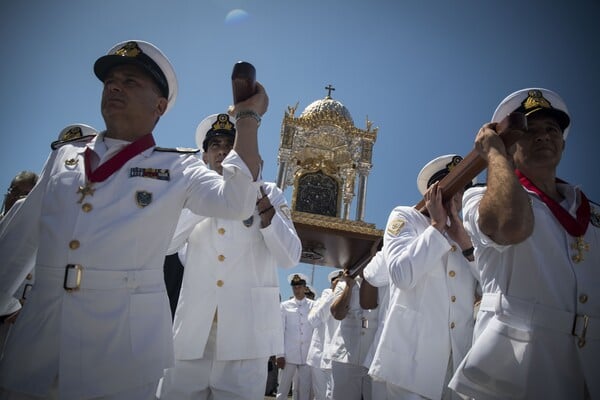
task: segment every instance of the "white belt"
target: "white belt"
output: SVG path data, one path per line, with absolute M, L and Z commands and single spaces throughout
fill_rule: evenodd
M 353 315 L 347 315 L 341 322 L 344 326 L 349 327 L 358 327 L 363 329 L 376 328 L 378 324 L 378 320 L 375 318 L 357 317 Z
M 584 344 L 586 339 L 600 340 L 600 318 L 556 309 L 540 304 L 536 304 L 510 296 L 503 295 L 502 293 L 485 293 L 482 298 L 479 309 L 482 311 L 487 311 L 511 317 L 516 317 L 537 326 L 563 333 L 567 333 L 579 338 L 579 344 L 581 348 Z
M 48 281 L 58 282 L 62 281 L 63 287 L 66 291 L 75 291 L 79 289 L 88 289 L 105 290 L 125 288 L 135 288 L 154 285 L 164 283 L 164 273 L 162 269 L 128 270 L 110 270 L 90 269 L 78 264 L 70 264 L 63 268 L 49 267 L 40 265 L 36 266 L 36 284 Z

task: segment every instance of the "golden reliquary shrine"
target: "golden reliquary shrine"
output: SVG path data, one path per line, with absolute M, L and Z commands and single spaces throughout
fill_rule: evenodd
M 372 153 L 378 130 L 367 117 L 365 130 L 356 127 L 350 113 L 344 105 L 330 96 L 333 89 L 329 84 L 327 96 L 308 105 L 300 115 L 296 116 L 296 106 L 288 108 L 283 118 L 278 156 L 278 169 L 277 184 L 284 192 L 287 187 L 292 187 L 292 217 L 303 247 L 301 262 L 316 265 L 355 269 L 364 266 L 381 246 L 383 233 L 372 224 L 364 221 L 368 176 L 372 167 Z M 356 215 L 354 221 L 350 217 L 354 199 Z

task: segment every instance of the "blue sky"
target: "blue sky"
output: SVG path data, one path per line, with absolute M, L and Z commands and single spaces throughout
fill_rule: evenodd
M 347 106 L 357 127 L 364 129 L 366 116 L 380 129 L 373 153 L 373 168 L 369 178 L 365 220 L 383 230 L 389 213 L 395 205 L 416 203 L 421 198 L 416 187 L 416 176 L 423 165 L 441 154 L 470 152 L 477 129 L 490 119 L 497 104 L 510 92 L 534 85 L 559 91 L 568 104 L 572 118 L 572 126 L 558 176 L 582 187 L 590 199 L 600 202 L 596 159 L 599 147 L 597 116 L 600 105 L 600 5 L 597 1 L 487 0 L 318 0 L 189 0 L 185 1 L 131 0 L 3 0 L 0 4 L 1 97 L 0 120 L 0 187 L 3 191 L 16 173 L 27 168 L 39 172 L 49 152 L 49 146 L 64 126 L 78 122 L 104 129 L 99 109 L 101 84 L 92 73 L 93 62 L 117 42 L 129 39 L 148 40 L 162 49 L 173 63 L 179 80 L 179 95 L 173 109 L 161 119 L 154 133 L 159 145 L 195 147 L 194 134 L 197 123 L 209 114 L 224 111 L 231 102 L 230 71 L 236 60 L 247 60 L 257 67 L 257 78 L 265 85 L 271 101 L 260 130 L 260 146 L 265 163 L 264 178 L 275 181 L 281 123 L 287 106 L 299 103 L 297 114 L 315 100 L 325 98 L 328 83 L 335 87 L 332 97 Z M 302 265 L 280 273 L 283 299 L 292 294 L 284 277 L 296 270 L 312 276 L 312 266 Z M 330 268 L 316 267 L 314 287 L 321 292 Z

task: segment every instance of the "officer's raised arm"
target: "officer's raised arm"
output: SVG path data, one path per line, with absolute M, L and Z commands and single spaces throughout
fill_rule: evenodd
M 261 158 L 259 153 L 257 136 L 262 117 L 268 109 L 268 97 L 264 88 L 260 83 L 256 82 L 256 93 L 251 97 L 234 105 L 230 110 L 230 115 L 235 116 L 237 123 L 238 134 L 235 139 L 233 150 L 238 154 L 250 170 L 254 179 L 258 178 L 261 166 Z
M 530 235 L 533 228 L 533 216 L 528 196 L 516 177 L 510 151 L 506 149 L 502 140 L 495 130 L 495 123 L 483 125 L 476 137 L 475 147 L 479 153 L 488 163 L 487 182 L 487 190 L 479 206 L 479 225 L 482 231 L 499 244 L 514 244 L 523 241 Z

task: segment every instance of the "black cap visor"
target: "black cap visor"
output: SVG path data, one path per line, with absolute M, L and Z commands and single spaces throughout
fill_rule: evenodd
M 109 70 L 116 66 L 125 64 L 136 65 L 140 67 L 148 73 L 150 77 L 154 80 L 163 96 L 168 99 L 169 90 L 166 78 L 156 63 L 148 56 L 142 53 L 135 57 L 136 58 L 117 55 L 106 55 L 99 58 L 94 65 L 94 74 L 103 82 Z
M 533 115 L 538 116 L 543 115 L 555 118 L 559 126 L 563 132 L 568 127 L 570 123 L 570 119 L 568 115 L 564 112 L 558 109 L 552 108 L 540 108 L 533 109 L 524 114 L 528 117 Z

